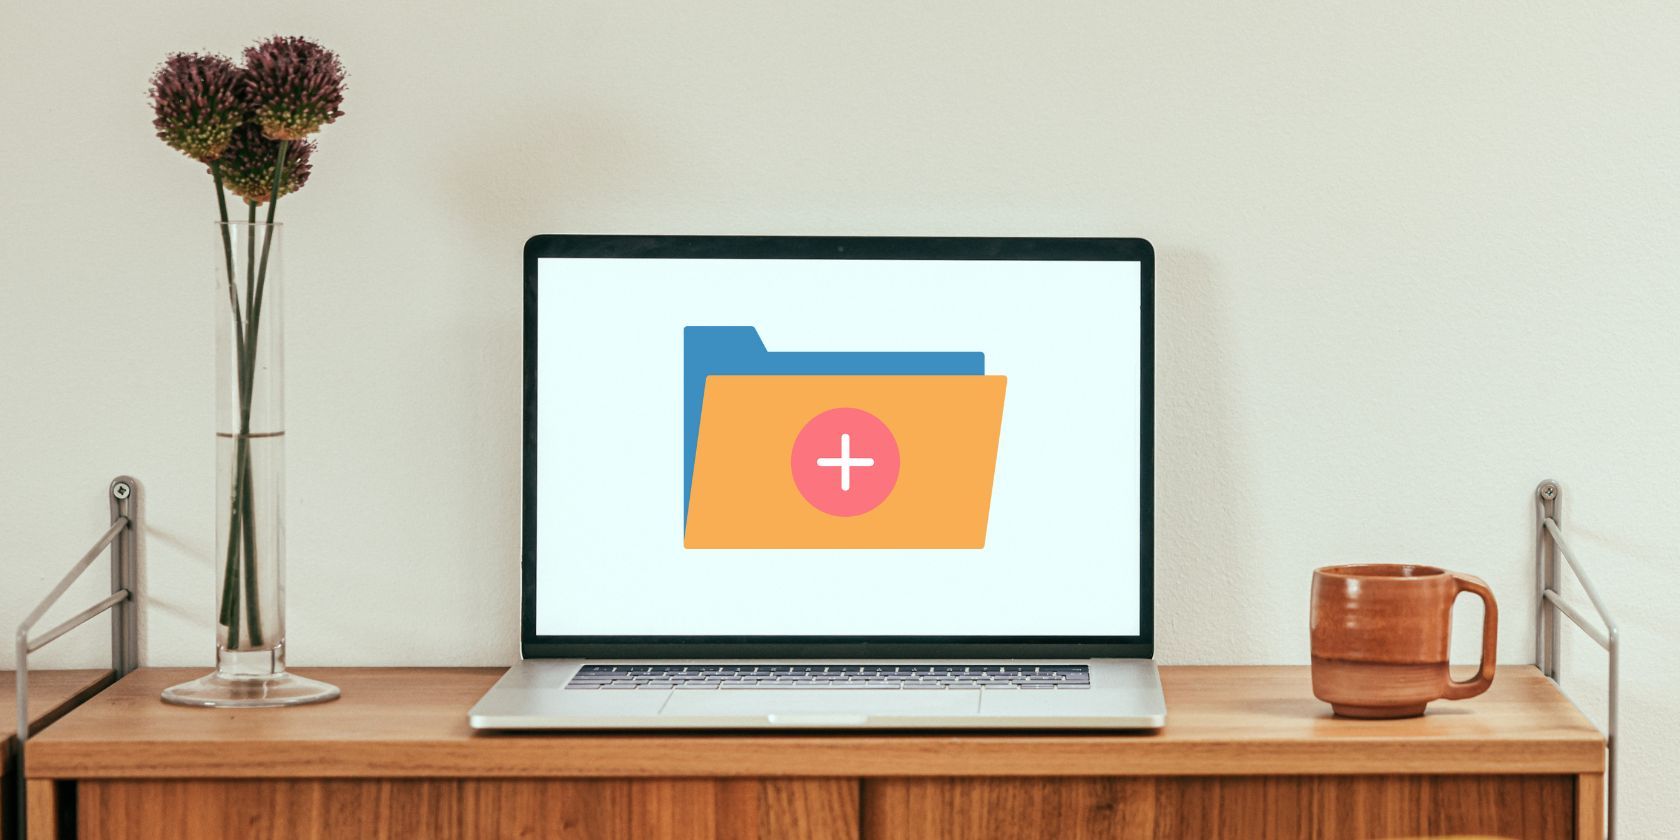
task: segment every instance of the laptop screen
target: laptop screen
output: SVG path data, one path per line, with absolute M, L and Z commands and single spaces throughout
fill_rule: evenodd
M 600 256 L 597 248 L 585 255 L 536 256 L 527 301 L 527 471 L 527 632 L 540 637 L 1136 638 L 1146 633 L 1147 390 L 1145 265 L 1136 260 L 771 258 Z

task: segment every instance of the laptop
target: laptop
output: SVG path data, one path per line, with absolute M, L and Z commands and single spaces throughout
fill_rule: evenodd
M 521 658 L 469 712 L 475 729 L 1149 729 L 1164 726 L 1165 705 L 1152 654 L 1152 529 L 1153 247 L 1141 239 L 540 235 L 524 246 L 524 394 Z

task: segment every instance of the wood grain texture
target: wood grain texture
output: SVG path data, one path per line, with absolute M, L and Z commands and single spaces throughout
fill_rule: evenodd
M 858 840 L 858 788 L 855 781 L 828 779 L 402 780 L 124 780 L 81 782 L 77 818 L 82 840 L 165 840 L 238 837 L 253 840 L 328 840 L 545 838 L 568 840 L 773 840 L 796 837 L 817 840 Z
M 1395 776 L 997 779 L 993 778 L 866 780 L 863 798 L 863 835 L 874 840 L 933 840 L 1061 838 L 1068 840 L 1133 840 L 1137 838 L 1243 838 L 1251 840 L 1478 835 L 1544 840 L 1576 837 L 1572 802 L 1573 776 Z
M 1167 729 L 1155 734 L 539 734 L 476 734 L 467 727 L 466 711 L 498 677 L 499 669 L 322 669 L 309 672 L 343 688 L 343 698 L 330 703 L 279 710 L 206 710 L 165 705 L 157 698 L 162 688 L 193 676 L 190 670 L 141 669 L 68 715 L 32 743 L 30 778 L 282 777 L 311 778 L 885 776 L 1099 776 L 1416 773 L 1591 773 L 1603 770 L 1603 740 L 1599 732 L 1532 666 L 1503 667 L 1489 693 L 1405 721 L 1363 721 L 1332 718 L 1329 707 L 1313 698 L 1308 668 L 1295 666 L 1163 667 L 1169 713 Z
M 108 684 L 114 673 L 107 669 L 84 669 L 80 670 L 31 670 L 29 714 L 31 733 L 36 733 Z M 15 797 L 22 796 L 21 779 L 14 777 L 12 759 L 16 746 L 16 673 L 11 671 L 0 671 L 0 836 L 11 838 Z
M 54 670 L 41 671 L 30 669 L 30 707 L 31 733 L 39 731 L 47 724 L 55 720 L 71 707 L 91 696 L 104 686 L 114 672 L 106 669 Z M 17 697 L 16 686 L 16 673 L 12 671 L 0 671 L 0 760 L 8 759 L 15 744 L 16 729 L 15 706 Z
M 28 803 L 27 840 L 58 840 L 60 830 L 59 819 L 59 791 L 62 786 L 69 784 L 50 780 L 35 780 L 26 782 L 24 793 Z
M 1604 834 L 1605 804 L 1604 774 L 1599 773 L 1578 775 L 1576 779 L 1575 812 L 1576 826 L 1576 837 L 1580 840 L 1600 840 Z

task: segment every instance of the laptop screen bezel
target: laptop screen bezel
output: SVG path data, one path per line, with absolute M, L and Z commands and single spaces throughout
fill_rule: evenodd
M 524 246 L 524 390 L 522 492 L 521 654 L 525 658 L 826 658 L 1150 658 L 1153 653 L 1154 252 L 1147 240 L 1132 238 L 730 236 L 550 234 L 531 237 Z M 1139 634 L 1125 636 L 744 636 L 538 635 L 536 631 L 537 577 L 537 293 L 539 260 L 559 258 L 698 259 L 998 260 L 1135 262 L 1140 265 L 1141 368 L 1139 574 Z

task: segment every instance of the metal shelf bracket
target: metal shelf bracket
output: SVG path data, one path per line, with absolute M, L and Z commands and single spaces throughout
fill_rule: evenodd
M 1605 777 L 1606 839 L 1611 840 L 1616 836 L 1617 765 L 1619 710 L 1619 629 L 1594 585 L 1562 534 L 1561 487 L 1554 480 L 1544 480 L 1536 487 L 1536 664 L 1543 674 L 1561 686 L 1558 663 L 1558 616 L 1566 617 L 1608 653 L 1608 708 L 1606 733 L 1606 770 Z M 1585 593 L 1600 624 L 1593 623 L 1581 609 L 1565 600 L 1558 590 L 1560 557 L 1564 560 Z
M 111 515 L 110 526 L 44 599 L 28 615 L 16 630 L 16 682 L 17 746 L 15 758 L 15 776 L 21 785 L 24 778 L 26 745 L 30 735 L 28 707 L 28 655 L 106 611 L 111 610 L 111 668 L 117 679 L 138 667 L 137 543 L 137 515 L 140 499 L 140 485 L 131 476 L 117 476 L 107 488 Z M 108 546 L 111 551 L 111 594 L 50 629 L 32 636 L 33 628 Z M 17 796 L 16 821 L 18 838 L 27 837 L 27 796 Z

